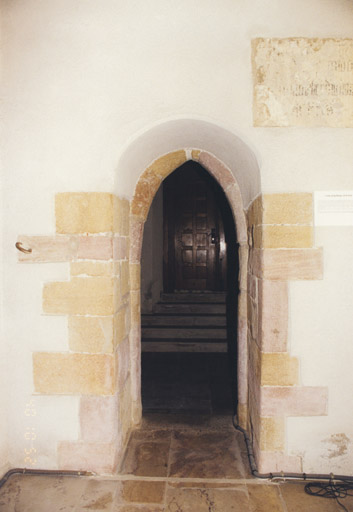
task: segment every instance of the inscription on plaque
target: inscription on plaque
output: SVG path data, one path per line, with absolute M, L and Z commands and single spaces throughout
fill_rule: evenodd
M 255 126 L 302 126 L 353 127 L 353 39 L 325 39 L 290 38 L 286 39 L 253 39 L 252 46 L 254 90 L 254 102 L 253 109 Z

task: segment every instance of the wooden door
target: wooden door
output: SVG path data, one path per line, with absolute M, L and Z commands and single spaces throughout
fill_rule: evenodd
M 164 285 L 165 291 L 220 291 L 225 289 L 224 276 L 225 250 L 221 251 L 221 246 L 224 241 L 224 231 L 222 219 L 217 204 L 217 183 L 200 165 L 194 162 L 187 162 L 168 177 L 164 183 Z

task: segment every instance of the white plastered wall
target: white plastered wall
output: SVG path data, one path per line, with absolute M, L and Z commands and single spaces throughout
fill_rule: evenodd
M 9 461 L 10 466 L 23 466 L 28 443 L 24 436 L 28 427 L 36 429 L 37 467 L 56 467 L 56 439 L 76 439 L 79 431 L 76 396 L 55 397 L 56 411 L 50 397 L 34 396 L 36 414 L 29 424 L 25 412 L 32 395 L 32 350 L 67 350 L 66 318 L 42 316 L 41 311 L 41 283 L 68 278 L 68 265 L 18 265 L 14 243 L 19 234 L 54 234 L 54 194 L 66 191 L 115 191 L 119 196 L 131 197 L 138 177 L 153 159 L 175 148 L 210 145 L 197 131 L 198 119 L 213 124 L 215 131 L 227 130 L 250 147 L 261 169 L 262 189 L 264 193 L 302 191 L 352 189 L 353 134 L 351 129 L 253 128 L 252 123 L 252 88 L 250 42 L 253 37 L 353 37 L 353 2 L 349 0 L 251 0 L 191 0 L 166 1 L 82 0 L 3 0 L 2 7 L 4 124 L 4 239 L 4 336 L 6 365 L 9 370 L 7 384 L 12 393 L 6 413 L 10 425 L 8 446 L 1 435 L 1 454 L 10 446 Z M 288 449 L 295 454 L 303 450 L 305 471 L 347 468 L 343 458 L 324 459 L 329 447 L 324 440 L 340 432 L 353 439 L 353 425 L 351 420 L 352 400 L 345 393 L 353 388 L 351 345 L 351 274 L 347 268 L 352 242 L 350 229 L 319 229 L 316 243 L 324 246 L 325 274 L 323 282 L 292 283 L 290 341 L 293 354 L 300 356 L 302 384 L 329 385 L 329 417 L 288 419 Z M 124 156 L 143 133 L 167 120 L 195 119 L 195 128 L 172 143 L 168 137 L 160 141 L 159 154 L 148 154 L 146 147 L 133 146 L 138 164 L 132 170 L 124 165 Z M 227 160 L 230 141 L 214 145 L 213 151 L 219 159 Z M 318 294 L 324 307 L 312 308 Z M 331 335 L 334 331 L 336 345 L 333 353 Z M 345 283 L 338 294 L 337 283 Z M 310 333 L 305 343 L 302 333 Z M 1 404 L 5 396 L 0 392 Z

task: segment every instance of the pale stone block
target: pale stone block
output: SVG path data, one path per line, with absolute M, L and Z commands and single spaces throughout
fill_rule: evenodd
M 123 296 L 125 295 L 129 292 L 130 288 L 130 282 L 129 265 L 128 261 L 122 261 L 120 265 L 120 285 L 121 295 Z
M 52 353 L 37 352 L 33 354 L 33 370 L 35 391 L 39 393 L 48 394 L 76 394 L 107 395 L 114 394 L 115 373 L 114 360 L 113 356 L 104 354 Z
M 258 279 L 259 321 L 259 330 L 258 337 L 260 349 L 264 352 L 285 352 L 287 348 L 288 330 L 288 283 L 285 281 L 269 281 Z
M 233 215 L 234 222 L 236 227 L 236 231 L 237 243 L 244 244 L 248 242 L 246 216 L 244 211 L 242 198 L 240 190 L 237 184 L 233 182 L 233 184 L 229 186 L 225 192 L 225 194 L 229 202 Z
M 129 334 L 130 344 L 131 357 L 131 361 L 140 361 L 141 355 L 141 333 L 140 322 L 137 326 L 132 326 Z
M 320 416 L 327 415 L 328 395 L 328 390 L 324 387 L 302 387 L 293 386 L 289 387 L 261 387 L 261 410 L 260 414 L 263 416 Z
M 70 266 L 70 275 L 74 277 L 80 276 L 97 277 L 101 276 L 108 277 L 113 275 L 113 266 L 112 262 L 83 261 L 77 262 L 72 262 Z
M 260 451 L 257 461 L 258 471 L 265 474 L 270 473 L 278 473 L 282 472 L 289 473 L 302 473 L 302 462 L 300 457 L 292 456 L 287 455 L 279 452 L 268 452 Z
M 23 248 L 32 250 L 32 253 L 24 253 L 20 251 L 17 253 L 19 262 L 32 262 L 36 263 L 49 262 L 63 262 L 70 261 L 76 258 L 78 250 L 78 238 L 74 236 L 30 236 L 20 235 L 17 241 L 22 244 Z
M 263 214 L 262 195 L 258 195 L 254 200 L 248 208 L 247 213 L 247 223 L 249 227 L 263 224 Z
M 353 48 L 353 39 L 313 38 L 292 38 L 253 39 L 252 44 L 252 50 L 254 94 L 253 110 L 255 126 L 295 126 L 314 127 L 323 126 L 340 128 L 347 127 L 353 127 L 353 103 L 352 86 L 353 70 L 349 66 L 352 60 Z
M 83 441 L 93 443 L 108 443 L 115 441 L 117 430 L 117 417 L 118 413 L 117 396 L 102 397 L 88 396 L 83 396 L 80 400 L 80 415 L 81 437 Z
M 117 364 L 116 362 L 117 374 L 117 390 L 122 390 L 130 373 L 130 366 L 131 362 L 130 357 L 130 345 L 128 337 L 118 345 L 116 353 L 116 358 Z
M 114 318 L 114 345 L 116 346 L 124 340 L 126 336 L 126 327 L 125 323 L 126 313 L 126 308 L 124 308 L 115 313 Z
M 296 224 L 304 224 L 311 225 L 313 222 L 313 201 L 311 193 L 285 193 L 281 194 L 265 194 L 263 197 L 263 224 L 287 224 L 291 225 Z
M 248 332 L 247 323 L 246 319 L 238 319 L 238 359 L 237 363 L 238 379 L 238 397 L 239 403 L 244 404 L 247 402 L 248 390 L 248 347 L 247 336 Z
M 143 220 L 146 220 L 150 206 L 155 195 L 162 181 L 162 177 L 156 174 L 153 169 L 149 168 L 143 173 L 138 182 L 136 186 L 135 192 L 131 204 L 131 213 L 136 216 Z
M 131 322 L 133 327 L 138 326 L 140 326 L 141 318 L 140 297 L 140 291 L 131 291 L 130 294 L 131 317 Z
M 167 177 L 168 175 L 187 161 L 187 157 L 184 150 L 177 150 L 177 151 L 169 153 L 161 157 L 156 160 L 149 166 L 148 170 L 152 171 L 156 175 L 163 179 Z
M 130 289 L 133 290 L 140 290 L 141 284 L 141 265 L 137 264 L 130 264 Z
M 263 250 L 256 248 L 250 248 L 249 253 L 249 259 L 248 266 L 250 273 L 259 278 L 263 278 Z
M 91 233 L 98 233 L 111 232 L 113 229 L 113 196 L 109 193 L 58 193 L 55 198 L 56 229 L 58 233 L 68 234 Z
M 79 246 L 77 255 L 78 259 L 103 260 L 109 260 L 113 258 L 113 253 L 112 236 L 85 236 L 83 237 L 79 237 Z
M 99 443 L 77 442 L 67 442 L 63 441 L 58 443 L 58 468 L 64 470 L 70 470 L 91 471 L 100 474 L 111 474 L 115 470 L 116 452 L 117 447 L 115 443 Z
M 260 417 L 260 449 L 264 451 L 277 452 L 283 452 L 285 448 L 285 419 L 281 417 Z
M 142 408 L 141 401 L 133 401 L 132 404 L 131 416 L 132 418 L 132 426 L 133 428 L 137 427 L 141 424 L 142 418 Z
M 132 427 L 132 412 L 131 408 L 132 406 L 131 387 L 130 378 L 128 378 L 125 383 L 124 388 L 120 391 L 119 410 L 119 416 L 121 420 L 121 424 L 122 442 L 123 446 L 126 446 L 129 436 L 130 431 Z
M 263 258 L 261 271 L 259 276 L 265 279 L 282 280 L 314 280 L 323 278 L 323 252 L 322 248 L 315 248 L 311 249 L 267 249 L 263 250 Z
M 299 376 L 299 364 L 298 359 L 290 356 L 286 353 L 261 353 L 261 386 L 292 386 L 298 384 Z
M 247 429 L 247 425 L 248 411 L 247 404 L 240 404 L 239 402 L 237 409 L 237 417 L 238 425 L 242 428 L 246 430 Z
M 257 302 L 258 298 L 258 292 L 257 294 L 258 287 L 257 283 L 258 279 L 254 276 L 251 274 L 247 274 L 247 281 L 248 291 L 250 298 L 256 302 Z
M 101 317 L 70 316 L 68 321 L 69 333 L 69 344 L 70 350 L 77 352 L 100 353 L 113 353 L 113 316 Z
M 264 226 L 262 225 L 252 225 L 250 229 L 250 234 L 252 243 L 252 247 L 257 248 L 262 248 L 264 245 Z
M 96 277 L 86 278 L 74 277 L 71 281 L 67 282 L 45 283 L 43 290 L 43 311 L 48 314 L 91 315 L 111 315 L 114 313 L 113 309 L 114 305 L 113 300 L 113 279 L 105 277 Z
M 113 227 L 114 232 L 122 236 L 127 236 L 129 232 L 130 203 L 127 199 L 121 198 L 114 196 L 113 200 L 114 208 L 114 212 Z
M 248 302 L 248 307 L 247 305 L 248 315 L 248 319 L 250 331 L 253 340 L 254 339 L 257 343 L 258 341 L 258 315 L 257 304 L 251 299 L 249 295 L 247 296 Z
M 125 304 L 125 318 L 126 332 L 128 333 L 130 332 L 131 324 L 131 315 L 130 300 L 130 296 L 129 299 Z
M 261 353 L 256 343 L 253 340 L 249 345 L 248 349 L 249 357 L 249 380 L 258 387 L 260 385 L 261 375 Z
M 313 244 L 313 230 L 312 226 L 307 226 L 297 225 L 293 226 L 289 225 L 262 225 L 262 246 L 265 248 L 310 248 Z M 253 246 L 258 247 L 257 242 Z M 261 227 L 259 225 L 256 230 Z
M 191 153 L 192 155 L 192 160 L 197 161 L 198 161 L 200 153 L 201 153 L 201 150 L 199 150 L 193 149 Z
M 232 185 L 236 183 L 234 177 L 229 168 L 224 165 L 223 163 L 210 153 L 202 151 L 199 156 L 199 162 L 217 181 L 223 189 L 225 191 Z
M 126 199 L 121 199 L 121 215 L 120 234 L 123 236 L 128 236 L 130 227 L 129 225 L 130 221 L 130 202 Z
M 113 242 L 113 257 L 114 261 L 127 259 L 128 257 L 128 238 L 119 236 L 118 237 L 114 237 Z
M 140 263 L 142 244 L 143 236 L 143 232 L 144 222 L 140 219 L 136 217 L 131 217 L 130 222 L 130 263 Z

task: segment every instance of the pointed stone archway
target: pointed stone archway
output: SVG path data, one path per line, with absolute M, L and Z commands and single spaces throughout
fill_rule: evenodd
M 195 160 L 215 178 L 222 188 L 227 198 L 232 211 L 236 230 L 237 243 L 239 247 L 239 292 L 237 317 L 238 317 L 237 335 L 238 341 L 238 417 L 244 427 L 246 426 L 247 406 L 247 317 L 246 313 L 247 293 L 247 261 L 248 249 L 246 221 L 241 193 L 238 185 L 232 173 L 223 163 L 210 153 L 197 149 L 183 149 L 164 155 L 153 162 L 140 177 L 136 187 L 134 197 L 131 203 L 130 232 L 131 245 L 130 262 L 132 273 L 131 282 L 136 282 L 136 276 L 140 271 L 143 228 L 153 199 L 163 180 L 176 169 L 188 160 Z M 140 356 L 141 350 L 140 301 L 140 289 L 135 289 L 132 298 L 135 312 L 132 324 L 132 363 L 134 367 L 131 372 L 134 381 L 133 385 L 135 402 L 134 407 L 134 422 L 138 423 L 142 414 L 141 405 L 141 365 Z
M 238 422 L 250 435 L 259 472 L 279 471 L 300 472 L 302 468 L 301 457 L 286 453 L 286 417 L 291 416 L 319 416 L 327 414 L 327 389 L 323 387 L 309 387 L 301 384 L 299 374 L 299 359 L 290 355 L 288 347 L 288 285 L 291 280 L 306 280 L 323 279 L 323 250 L 313 246 L 312 193 L 261 194 L 259 170 L 254 152 L 240 138 L 221 128 L 201 121 L 180 120 L 170 122 L 156 127 L 133 143 L 120 162 L 133 173 L 135 165 L 144 163 L 143 152 L 155 158 L 143 165 L 144 171 L 137 178 L 130 209 L 130 248 L 131 282 L 136 284 L 132 293 L 131 368 L 133 396 L 133 423 L 138 424 L 141 418 L 141 362 L 140 294 L 139 279 L 143 229 L 153 197 L 164 179 L 187 160 L 196 160 L 218 181 L 226 196 L 233 213 L 239 249 L 239 287 L 237 335 L 238 341 Z M 203 142 L 190 148 L 186 140 Z M 158 148 L 171 148 L 175 150 L 158 154 Z M 174 135 L 176 143 L 183 142 L 176 151 L 172 139 Z

